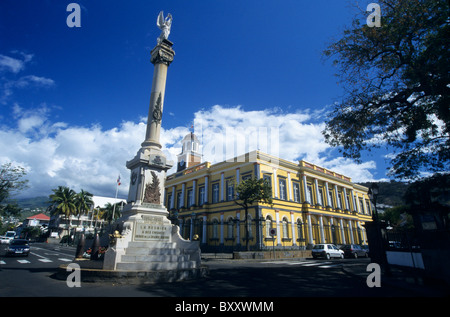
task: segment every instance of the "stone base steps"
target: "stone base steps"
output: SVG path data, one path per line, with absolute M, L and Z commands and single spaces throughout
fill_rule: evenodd
M 117 270 L 128 271 L 148 271 L 169 270 L 197 269 L 197 261 L 184 261 L 182 262 L 121 262 L 117 263 Z

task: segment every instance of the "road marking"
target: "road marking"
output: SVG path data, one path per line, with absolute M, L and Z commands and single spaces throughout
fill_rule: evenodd
M 71 259 L 63 258 L 59 258 L 57 259 L 63 261 L 68 262 L 72 262 L 72 260 Z
M 16 261 L 22 264 L 31 263 L 27 260 L 18 260 Z
M 328 264 L 332 262 L 316 262 L 314 263 L 305 264 L 302 266 L 318 266 Z
M 49 263 L 50 262 L 54 262 L 52 260 L 45 258 L 41 258 L 43 259 L 38 259 L 39 261 Z
M 308 261 L 302 261 L 300 262 L 285 262 L 289 265 L 299 265 L 303 264 L 302 265 L 306 263 L 311 263 Z
M 317 266 L 320 268 L 330 268 L 334 267 L 341 266 L 341 264 L 336 264 L 332 265 L 325 265 Z
M 7 263 L 3 261 L 0 261 L 0 265 L 3 265 Z
M 33 252 L 29 252 L 32 254 L 41 258 L 49 260 L 45 257 L 40 255 Z

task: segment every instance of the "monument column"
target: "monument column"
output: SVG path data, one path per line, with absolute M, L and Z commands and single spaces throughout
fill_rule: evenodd
M 144 148 L 153 148 L 158 150 L 161 149 L 160 138 L 160 132 L 164 100 L 167 75 L 167 71 L 170 64 L 173 61 L 175 53 L 172 47 L 173 43 L 166 39 L 163 39 L 151 52 L 151 56 L 150 60 L 153 65 L 154 63 L 154 70 L 152 86 L 150 97 L 150 101 L 146 134 L 145 141 L 140 145 Z
M 173 60 L 175 54 L 172 48 L 173 43 L 167 40 L 172 20 L 171 14 L 166 19 L 161 11 L 157 20 L 157 25 L 162 31 L 155 47 L 151 52 L 151 61 L 154 65 L 154 70 L 146 134 L 145 139 L 135 157 L 126 163 L 127 168 L 131 170 L 131 176 L 127 204 L 123 209 L 121 218 L 113 225 L 116 229 L 113 240 L 105 255 L 103 269 L 126 271 L 173 271 L 180 277 L 188 270 L 199 270 L 201 261 L 199 242 L 183 240 L 179 232 L 179 227 L 172 224 L 168 218 L 169 212 L 164 205 L 166 172 L 173 166 L 173 162 L 169 161 L 161 150 L 160 133 L 166 81 L 168 67 Z M 171 207 L 174 207 L 175 192 L 172 188 L 172 196 Z

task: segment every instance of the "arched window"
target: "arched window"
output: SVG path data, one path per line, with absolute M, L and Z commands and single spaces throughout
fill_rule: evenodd
M 227 225 L 227 238 L 231 239 L 232 237 L 233 239 L 234 227 L 234 223 L 233 218 L 229 217 L 231 218 L 228 218 Z
M 282 223 L 283 235 L 283 239 L 288 239 L 289 237 L 289 223 L 287 219 L 285 218 L 283 218 Z
M 219 237 L 218 229 L 219 225 L 218 220 L 216 219 L 214 219 L 212 225 L 212 238 L 214 239 L 218 239 Z
M 248 236 L 249 238 L 253 238 L 253 232 L 252 227 L 253 229 L 252 222 L 252 218 L 249 214 L 248 216 L 247 224 L 248 232 Z
M 269 216 L 267 216 L 265 221 L 266 233 L 266 238 L 270 238 L 271 237 L 270 233 L 270 229 L 274 228 L 273 227 L 273 222 L 271 217 Z
M 298 219 L 297 222 L 297 233 L 298 239 L 299 241 L 303 241 L 304 240 L 303 231 L 303 225 L 300 219 Z

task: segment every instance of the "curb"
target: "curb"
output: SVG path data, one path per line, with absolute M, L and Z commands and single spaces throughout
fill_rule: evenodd
M 136 285 L 141 284 L 168 283 L 205 278 L 205 277 L 209 275 L 209 268 L 203 265 L 198 268 L 190 269 L 167 270 L 155 271 L 127 271 L 107 270 L 92 268 L 80 268 L 79 278 L 81 282 L 93 283 L 102 282 L 117 284 Z M 69 264 L 59 265 L 57 272 L 56 272 L 53 277 L 59 280 L 67 280 L 72 273 L 78 269 L 70 268 L 67 270 Z

